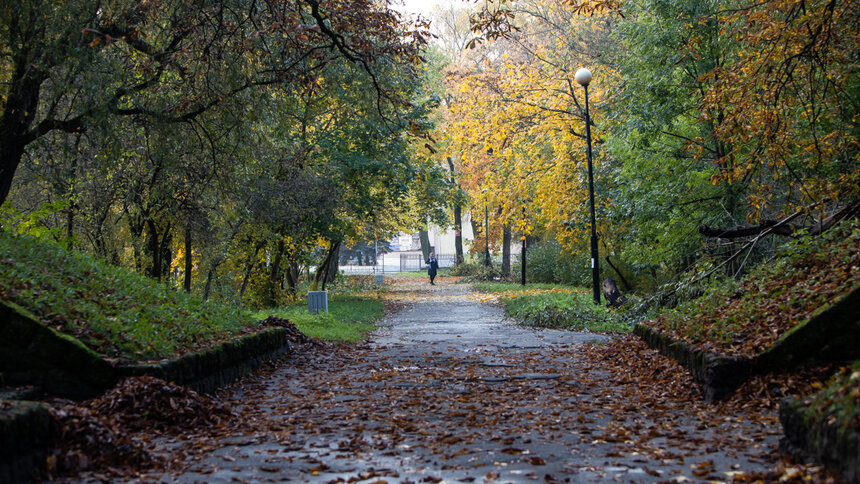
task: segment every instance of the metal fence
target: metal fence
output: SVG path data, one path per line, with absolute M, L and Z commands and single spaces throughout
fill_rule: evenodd
M 404 252 L 400 253 L 394 252 L 379 255 L 376 260 L 376 264 L 365 264 L 361 265 L 355 264 L 341 264 L 338 269 L 346 274 L 377 274 L 424 271 L 427 267 L 426 262 L 421 253 L 409 252 Z M 436 255 L 440 268 L 452 267 L 456 261 L 456 256 L 444 254 L 442 255 Z

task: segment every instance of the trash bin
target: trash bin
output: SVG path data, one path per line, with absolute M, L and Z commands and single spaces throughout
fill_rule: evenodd
M 327 295 L 327 291 L 308 291 L 308 308 L 309 314 L 317 314 L 321 311 L 328 312 Z
M 376 274 L 375 278 L 375 282 L 378 284 L 383 284 L 384 282 L 384 276 L 381 274 Z

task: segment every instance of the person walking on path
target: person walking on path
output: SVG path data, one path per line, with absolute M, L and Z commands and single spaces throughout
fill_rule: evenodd
M 438 262 L 435 256 L 435 253 L 431 251 L 428 258 L 426 262 L 428 266 L 428 274 L 430 278 L 430 284 L 435 286 L 434 280 L 437 274 L 438 268 Z

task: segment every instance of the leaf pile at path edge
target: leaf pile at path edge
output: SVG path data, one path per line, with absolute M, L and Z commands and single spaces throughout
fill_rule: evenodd
M 321 345 L 322 343 L 307 336 L 298 329 L 290 320 L 270 315 L 265 320 L 261 321 L 261 325 L 265 327 L 279 327 L 287 330 L 287 340 L 300 345 Z
M 226 425 L 234 415 L 229 406 L 176 384 L 153 377 L 145 376 L 124 379 L 115 387 L 101 396 L 84 402 L 51 409 L 56 429 L 55 449 L 48 459 L 48 474 L 71 475 L 90 469 L 104 471 L 116 476 L 128 473 L 129 469 L 154 467 L 161 463 L 161 459 L 146 450 L 145 437 L 161 433 L 176 435 L 185 432 Z

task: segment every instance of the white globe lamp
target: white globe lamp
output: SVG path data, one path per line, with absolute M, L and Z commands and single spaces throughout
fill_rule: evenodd
M 579 68 L 581 69 L 577 70 L 574 77 L 577 82 L 578 83 L 583 86 L 588 86 L 592 79 L 592 73 L 588 69 L 584 68 Z

